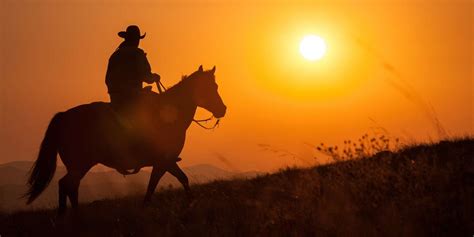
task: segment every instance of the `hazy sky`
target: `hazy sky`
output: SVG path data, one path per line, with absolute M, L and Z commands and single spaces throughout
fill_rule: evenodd
M 312 149 L 304 143 L 316 144 L 320 142 L 334 143 L 363 134 L 375 126 L 382 126 L 392 135 L 407 140 L 439 139 L 430 117 L 425 116 L 427 105 L 431 105 L 445 130 L 452 136 L 473 134 L 473 39 L 473 1 L 289 1 L 38 1 L 0 0 L 0 7 L 0 94 L 0 163 L 16 160 L 34 160 L 46 127 L 53 114 L 83 103 L 108 99 L 104 78 L 108 59 L 121 40 L 116 34 L 130 24 L 137 24 L 147 35 L 140 45 L 146 51 L 153 70 L 161 74 L 163 83 L 169 86 L 179 81 L 181 75 L 192 73 L 202 63 L 206 69 L 217 65 L 216 75 L 220 92 L 229 111 L 217 130 L 206 131 L 194 125 L 188 130 L 188 138 L 183 154 L 182 166 L 207 162 L 226 169 L 243 170 L 269 170 L 301 161 L 262 150 L 258 144 L 268 144 L 277 149 L 292 152 L 310 161 Z M 319 62 L 305 61 L 298 52 L 299 42 L 307 34 L 318 34 L 326 40 L 328 47 L 327 55 Z M 206 117 L 209 113 L 200 110 L 199 117 Z

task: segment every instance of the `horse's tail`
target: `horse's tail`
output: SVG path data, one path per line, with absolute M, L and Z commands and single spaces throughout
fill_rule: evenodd
M 56 168 L 57 155 L 59 139 L 59 124 L 62 113 L 57 113 L 52 119 L 46 131 L 45 136 L 41 144 L 41 145 L 38 157 L 30 173 L 30 176 L 28 180 L 29 188 L 25 195 L 28 199 L 26 204 L 29 204 L 35 200 L 44 190 L 48 185 L 52 179 L 54 175 Z

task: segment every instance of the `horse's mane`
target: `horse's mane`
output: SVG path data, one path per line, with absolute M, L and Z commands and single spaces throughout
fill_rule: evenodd
M 188 81 L 192 78 L 195 73 L 193 73 L 189 75 L 182 75 L 181 80 L 177 83 L 172 86 L 165 91 L 167 92 L 172 92 L 177 90 L 178 89 L 182 88 L 186 83 Z

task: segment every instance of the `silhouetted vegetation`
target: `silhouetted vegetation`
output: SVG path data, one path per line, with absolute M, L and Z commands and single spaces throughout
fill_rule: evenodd
M 381 152 L 387 152 L 396 150 L 400 149 L 401 145 L 398 138 L 391 139 L 388 135 L 380 135 L 370 134 L 366 133 L 357 140 L 356 141 L 348 140 L 344 140 L 343 145 L 341 148 L 336 145 L 334 146 L 328 146 L 323 143 L 320 144 L 316 149 L 320 152 L 329 156 L 336 162 L 341 161 L 362 158 L 369 157 Z
M 214 182 L 193 186 L 194 200 L 188 203 L 182 189 L 166 189 L 153 196 L 150 207 L 142 207 L 142 196 L 113 200 L 104 200 L 82 205 L 78 213 L 70 213 L 62 218 L 57 218 L 54 210 L 42 210 L 17 213 L 0 217 L 0 236 L 46 236 L 50 235 L 89 236 L 347 236 L 471 236 L 474 232 L 474 194 L 474 170 L 473 155 L 474 141 L 471 137 L 457 140 L 407 147 L 395 152 L 384 151 L 357 159 L 348 159 L 340 153 L 339 162 L 327 165 L 308 168 L 288 168 L 273 174 L 262 175 L 256 178 Z

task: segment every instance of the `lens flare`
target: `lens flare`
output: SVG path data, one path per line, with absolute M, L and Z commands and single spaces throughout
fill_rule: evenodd
M 300 45 L 300 52 L 304 58 L 311 61 L 318 60 L 319 60 L 325 55 L 327 48 L 326 44 L 323 38 L 320 37 L 315 35 L 307 35 L 301 40 Z

